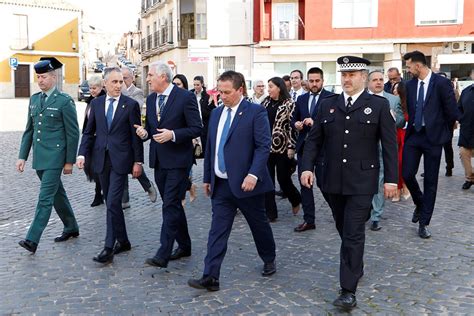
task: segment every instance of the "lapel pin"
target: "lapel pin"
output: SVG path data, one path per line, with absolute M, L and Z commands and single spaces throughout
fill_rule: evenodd
M 328 111 L 331 113 L 334 113 L 335 110 L 332 108 Z
M 122 105 L 122 108 L 125 108 L 125 105 Z
M 364 114 L 368 115 L 372 113 L 372 109 L 368 107 L 364 109 Z
M 243 112 L 240 112 L 239 115 L 242 115 Z

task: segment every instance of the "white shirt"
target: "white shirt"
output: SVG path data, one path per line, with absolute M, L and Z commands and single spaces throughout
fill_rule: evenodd
M 432 72 L 433 71 L 429 70 L 428 75 L 423 79 L 424 80 L 418 79 L 417 91 L 416 99 L 418 99 L 418 95 L 421 83 L 422 80 L 424 83 L 424 95 L 423 100 L 426 100 L 427 90 L 428 92 L 428 86 L 431 78 Z
M 110 99 L 113 98 L 115 100 L 113 104 L 113 114 L 112 118 L 114 117 L 118 104 L 118 103 L 120 96 L 120 95 L 117 97 L 112 97 L 107 94 L 105 100 L 105 115 L 107 118 L 107 113 L 110 102 Z
M 225 122 L 227 118 L 229 106 L 224 106 L 220 117 L 217 131 L 216 144 L 214 169 L 216 176 L 220 178 L 227 179 L 228 179 L 227 172 L 223 173 L 219 170 L 218 165 L 218 151 L 220 144 L 222 132 Z M 231 117 L 230 126 L 232 126 L 232 123 L 238 108 L 243 99 L 243 97 L 242 97 L 238 104 L 235 106 L 231 108 Z
M 200 105 L 200 101 L 202 97 L 202 92 L 204 91 L 199 92 L 201 93 L 195 93 L 195 94 L 197 101 L 198 108 L 201 120 L 202 120 L 202 114 Z
M 307 92 L 303 89 L 303 87 L 300 88 L 300 89 L 296 91 L 292 88 L 291 87 L 290 94 L 291 98 L 296 102 L 299 96 Z M 295 99 L 293 98 L 294 94 L 295 91 L 296 93 L 296 97 Z
M 354 105 L 359 96 L 364 92 L 364 89 L 359 92 L 352 96 L 351 95 L 352 99 L 351 104 Z M 347 105 L 347 100 L 350 96 L 344 92 L 343 94 L 345 102 L 346 107 Z
M 156 110 L 158 115 L 160 110 L 159 103 L 159 97 L 160 95 L 164 95 L 165 97 L 164 101 L 163 106 L 166 106 L 166 104 L 168 100 L 170 94 L 174 86 L 174 85 L 170 83 L 166 89 L 161 94 L 157 93 L 156 106 Z

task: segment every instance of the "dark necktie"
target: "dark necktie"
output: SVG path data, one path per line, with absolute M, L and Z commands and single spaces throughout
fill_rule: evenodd
M 421 80 L 420 84 L 417 101 L 416 105 L 415 120 L 415 129 L 418 133 L 422 128 L 422 124 L 423 118 L 422 120 L 423 115 L 424 95 L 424 82 L 422 81 Z
M 349 108 L 352 106 L 352 97 L 348 97 L 347 102 L 347 103 L 346 107 Z
M 292 100 L 296 102 L 297 98 L 297 94 L 295 90 L 293 93 L 292 99 L 294 99 Z
M 225 161 L 224 156 L 224 146 L 227 139 L 228 133 L 230 128 L 231 118 L 231 114 L 232 110 L 231 108 L 227 108 L 227 117 L 223 127 L 220 139 L 217 157 L 218 155 L 218 169 L 223 173 L 227 172 L 226 171 Z
M 41 93 L 40 104 L 40 105 L 42 109 L 45 105 L 45 102 L 47 97 L 46 93 Z
M 160 110 L 160 114 L 162 114 L 164 107 L 165 104 L 164 101 L 166 97 L 165 95 L 159 95 L 159 99 L 158 104 Z
M 315 94 L 313 93 L 311 94 L 313 98 L 311 102 L 310 109 L 310 117 L 313 113 L 315 108 L 318 95 L 319 94 Z
M 115 100 L 114 98 L 109 98 L 109 104 L 108 106 L 106 115 L 108 128 L 110 131 L 111 123 L 112 125 L 113 115 L 113 111 L 114 109 L 113 104 Z

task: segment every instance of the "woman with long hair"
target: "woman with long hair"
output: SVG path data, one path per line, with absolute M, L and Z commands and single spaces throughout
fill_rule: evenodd
M 406 128 L 406 126 L 402 128 L 397 128 L 398 157 L 399 176 L 398 187 L 398 191 L 396 196 L 392 200 L 392 202 L 397 202 L 401 199 L 406 200 L 410 197 L 410 193 L 403 180 L 402 175 L 402 155 L 403 151 Z M 406 97 L 406 88 L 405 83 L 402 81 L 394 84 L 392 88 L 392 94 L 399 97 L 403 113 L 405 117 L 405 121 L 408 122 L 407 100 Z
M 295 104 L 286 88 L 285 83 L 281 77 L 273 77 L 268 82 L 268 97 L 261 103 L 267 110 L 271 129 L 272 139 L 270 154 L 267 165 L 274 184 L 275 184 L 275 173 L 282 190 L 289 200 L 292 206 L 293 215 L 296 215 L 300 208 L 301 200 L 301 196 L 298 190 L 292 182 L 291 175 L 288 171 L 291 165 L 291 161 L 294 157 L 295 153 L 296 135 L 292 129 L 290 124 L 294 110 Z M 277 207 L 275 199 L 275 190 L 267 193 L 265 204 L 267 216 L 272 223 L 277 219 L 278 215 Z

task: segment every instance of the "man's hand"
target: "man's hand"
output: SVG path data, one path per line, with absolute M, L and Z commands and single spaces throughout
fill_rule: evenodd
M 83 169 L 84 167 L 85 162 L 84 158 L 77 158 L 76 161 L 76 165 L 79 169 Z
M 142 173 L 142 169 L 143 171 L 142 165 L 137 163 L 134 163 L 132 173 L 132 177 L 134 178 L 138 178 Z
M 73 164 L 71 163 L 66 163 L 64 166 L 63 170 L 63 174 L 65 175 L 70 174 L 72 174 L 73 166 Z
M 147 138 L 148 134 L 148 132 L 140 125 L 134 124 L 134 128 L 136 128 L 136 134 L 142 139 L 143 139 Z
M 295 150 L 293 149 L 288 149 L 287 151 L 287 155 L 289 159 L 293 159 L 295 156 Z
M 244 180 L 241 186 L 241 187 L 244 192 L 248 192 L 253 191 L 257 183 L 257 179 L 254 179 L 256 178 L 249 175 L 247 175 Z
M 18 159 L 15 166 L 16 166 L 16 170 L 19 172 L 23 172 L 24 170 L 25 164 L 25 160 L 23 159 Z
M 302 185 L 308 188 L 310 188 L 313 186 L 314 178 L 313 172 L 309 171 L 303 171 L 301 175 L 300 181 Z
M 295 128 L 299 131 L 301 131 L 303 129 L 303 125 L 304 125 L 302 121 L 298 121 L 296 122 L 295 123 Z
M 389 184 L 385 183 L 384 186 L 384 195 L 386 199 L 388 199 L 392 198 L 396 195 L 398 188 L 398 186 L 396 185 Z
M 306 118 L 303 122 L 303 124 L 308 126 L 311 127 L 313 126 L 314 122 L 312 118 Z
M 171 130 L 165 129 L 158 129 L 156 130 L 160 133 L 153 135 L 153 138 L 156 142 L 161 143 L 165 143 L 173 139 L 173 133 Z
M 211 193 L 211 184 L 209 183 L 204 183 L 203 186 L 204 191 L 207 197 L 210 197 Z

